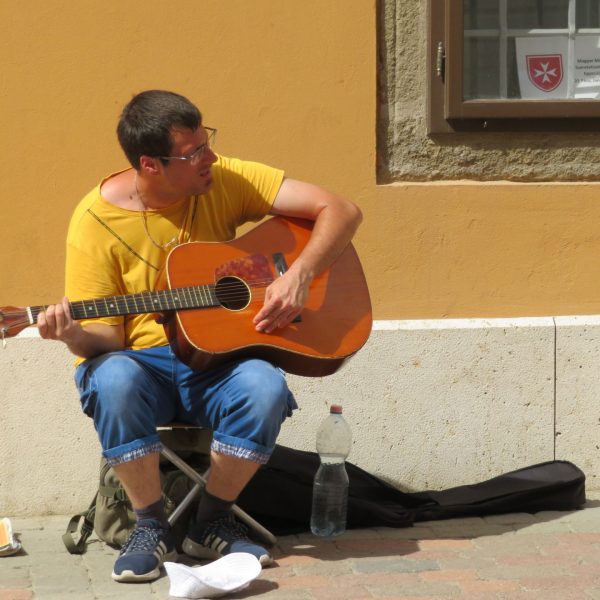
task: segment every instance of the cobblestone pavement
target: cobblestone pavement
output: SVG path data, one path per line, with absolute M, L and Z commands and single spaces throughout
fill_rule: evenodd
M 428 522 L 404 529 L 377 528 L 351 531 L 334 540 L 321 540 L 309 535 L 280 537 L 274 552 L 278 566 L 266 569 L 246 590 L 225 597 L 234 599 L 319 600 L 341 599 L 419 600 L 452 598 L 530 600 L 600 599 L 600 492 L 588 493 L 588 502 L 584 510 L 572 512 L 545 512 L 534 515 L 518 514 Z M 61 537 L 68 521 L 67 516 L 12 518 L 13 527 L 24 548 L 18 555 L 0 558 L 0 600 L 152 600 L 169 598 L 169 579 L 165 576 L 150 584 L 117 584 L 109 578 L 117 551 L 97 541 L 91 543 L 83 556 L 70 556 L 64 548 Z

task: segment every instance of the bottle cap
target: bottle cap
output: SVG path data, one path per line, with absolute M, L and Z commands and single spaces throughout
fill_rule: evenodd
M 342 405 L 332 404 L 330 408 L 330 414 L 342 414 Z

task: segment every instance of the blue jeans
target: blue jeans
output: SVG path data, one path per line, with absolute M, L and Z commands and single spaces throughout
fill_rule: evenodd
M 266 361 L 255 359 L 248 359 L 203 372 L 194 371 L 176 357 L 169 346 L 112 352 L 85 361 L 76 368 L 75 379 L 80 394 L 83 411 L 92 418 L 106 459 L 113 466 L 159 451 L 161 447 L 156 428 L 176 420 L 208 428 L 214 432 L 211 450 L 262 464 L 266 463 L 273 450 L 281 425 L 297 406 L 295 399 L 288 389 L 283 372 Z

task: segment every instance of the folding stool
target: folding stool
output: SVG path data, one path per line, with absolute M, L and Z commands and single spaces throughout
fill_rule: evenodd
M 201 493 L 206 484 L 209 468 L 200 473 L 181 458 L 173 449 L 168 446 L 169 438 L 174 439 L 170 434 L 177 432 L 182 432 L 199 434 L 195 450 L 206 454 L 210 453 L 209 446 L 212 433 L 204 428 L 184 423 L 175 422 L 157 428 L 162 442 L 161 455 L 175 466 L 191 480 L 195 483 L 192 488 L 169 516 L 168 520 L 171 525 L 182 515 L 189 506 Z M 248 526 L 252 532 L 264 542 L 271 546 L 276 543 L 276 538 L 273 534 L 235 504 L 231 510 L 237 518 Z

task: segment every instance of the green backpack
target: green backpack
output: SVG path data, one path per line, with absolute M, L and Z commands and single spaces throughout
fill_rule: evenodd
M 85 550 L 88 539 L 94 531 L 98 538 L 110 545 L 118 548 L 122 547 L 135 525 L 136 519 L 127 495 L 112 467 L 111 468 L 103 457 L 100 463 L 99 487 L 87 509 L 71 517 L 66 530 L 62 537 L 64 543 L 69 553 L 74 554 L 82 554 Z M 161 484 L 167 514 L 171 514 L 176 506 L 191 488 L 193 484 L 184 474 L 175 469 L 167 470 L 161 469 Z M 75 541 L 76 534 L 79 534 L 79 539 Z

